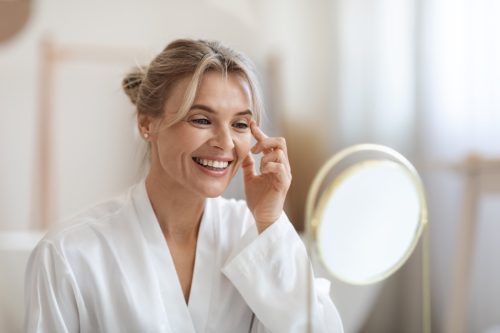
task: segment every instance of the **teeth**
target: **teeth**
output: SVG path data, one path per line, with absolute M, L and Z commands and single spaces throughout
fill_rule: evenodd
M 195 158 L 195 161 L 200 164 L 204 166 L 208 166 L 213 168 L 224 169 L 229 165 L 229 162 L 225 161 L 220 161 L 208 160 L 197 158 Z

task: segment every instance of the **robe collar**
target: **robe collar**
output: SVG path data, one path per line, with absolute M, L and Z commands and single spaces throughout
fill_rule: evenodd
M 214 254 L 217 244 L 215 224 L 218 215 L 213 208 L 213 199 L 207 198 L 199 230 L 193 276 L 188 304 L 186 304 L 182 290 L 168 246 L 154 212 L 145 187 L 145 180 L 143 180 L 132 189 L 132 201 L 136 211 L 139 223 L 149 251 L 153 266 L 156 272 L 158 284 L 166 315 L 172 332 L 205 332 L 208 322 L 209 312 L 213 280 L 217 271 L 216 266 L 216 258 Z

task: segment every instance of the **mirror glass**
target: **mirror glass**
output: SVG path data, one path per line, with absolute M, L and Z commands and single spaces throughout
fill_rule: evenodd
M 314 217 L 316 246 L 320 259 L 327 270 L 334 276 L 343 281 L 354 284 L 368 284 L 382 280 L 400 267 L 406 260 L 414 249 L 423 227 L 421 215 L 423 204 L 416 177 L 404 166 L 391 160 L 369 160 L 356 163 L 343 170 L 323 193 Z

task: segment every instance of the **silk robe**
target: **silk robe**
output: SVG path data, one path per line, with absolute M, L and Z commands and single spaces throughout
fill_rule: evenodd
M 190 296 L 186 303 L 169 249 L 154 213 L 143 181 L 130 189 L 124 197 L 103 203 L 77 216 L 46 235 L 31 253 L 26 273 L 26 332 L 169 332 L 173 333 L 220 332 L 307 332 L 307 281 L 313 274 L 304 245 L 284 213 L 281 218 L 259 235 L 252 215 L 245 202 L 220 198 L 207 198 L 199 230 Z M 343 332 L 342 325 L 337 311 L 329 296 L 329 281 L 315 278 L 312 290 L 312 318 L 315 332 Z

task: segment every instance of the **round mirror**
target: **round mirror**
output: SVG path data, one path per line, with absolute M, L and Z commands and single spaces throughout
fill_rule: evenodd
M 320 171 L 312 186 L 305 213 L 309 216 L 312 239 L 321 262 L 329 273 L 342 281 L 354 284 L 368 284 L 377 282 L 387 277 L 397 270 L 409 257 L 416 245 L 426 222 L 426 204 L 422 185 L 416 170 L 402 155 L 385 146 L 366 144 L 351 147 L 335 155 Z M 334 174 L 333 180 L 324 185 L 327 174 Z

